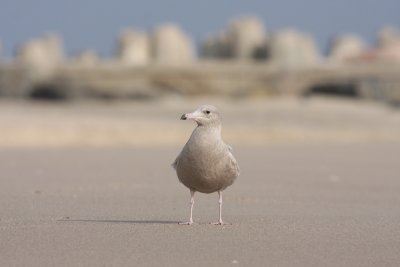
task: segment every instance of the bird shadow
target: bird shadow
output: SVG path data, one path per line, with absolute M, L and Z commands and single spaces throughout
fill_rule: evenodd
M 63 219 L 59 219 L 56 221 L 63 222 L 74 222 L 95 223 L 106 223 L 127 224 L 137 224 L 158 225 L 175 224 L 179 224 L 179 221 L 175 221 L 157 220 L 115 220 L 87 219 L 77 219 L 61 218 Z

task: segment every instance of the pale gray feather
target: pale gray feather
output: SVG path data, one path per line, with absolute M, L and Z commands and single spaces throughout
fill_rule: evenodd
M 196 121 L 198 125 L 193 131 L 191 136 L 172 165 L 177 172 L 178 177 L 181 182 L 192 191 L 198 191 L 204 193 L 210 193 L 223 190 L 227 187 L 233 184 L 234 180 L 238 177 L 240 170 L 237 162 L 232 153 L 232 148 L 224 143 L 221 136 L 221 123 L 219 114 L 215 107 L 206 105 L 199 108 L 200 111 L 205 110 L 211 110 L 211 114 L 204 113 L 204 119 L 200 113 L 196 113 Z

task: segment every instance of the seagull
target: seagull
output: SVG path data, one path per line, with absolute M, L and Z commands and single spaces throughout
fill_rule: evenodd
M 223 141 L 221 135 L 221 115 L 216 107 L 209 105 L 202 105 L 193 112 L 181 115 L 181 120 L 192 120 L 196 122 L 197 126 L 193 131 L 189 139 L 172 165 L 176 171 L 179 181 L 189 189 L 191 197 L 190 204 L 190 221 L 179 223 L 189 225 L 193 224 L 193 209 L 195 192 L 208 193 L 218 192 L 219 196 L 219 221 L 211 224 L 221 225 L 225 224 L 222 219 L 222 191 L 232 184 L 239 175 L 240 171 L 238 164 L 232 153 L 232 148 Z

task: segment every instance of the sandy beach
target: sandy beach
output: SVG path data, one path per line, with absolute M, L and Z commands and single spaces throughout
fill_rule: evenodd
M 320 144 L 400 142 L 400 114 L 399 109 L 378 103 L 337 98 L 268 98 L 236 100 L 229 100 L 221 98 L 186 98 L 170 97 L 152 101 L 136 102 L 129 101 L 123 102 L 115 101 L 95 102 L 54 102 L 0 101 L 0 147 L 80 147 L 84 146 L 95 147 L 152 147 L 180 145 L 188 138 L 194 125 L 190 123 L 183 123 L 179 119 L 182 113 L 191 111 L 201 104 L 208 103 L 218 106 L 223 111 L 223 134 L 226 141 L 232 145 L 255 146 L 273 144 Z
M 187 220 L 189 205 L 189 192 L 178 180 L 170 165 L 193 128 L 194 124 L 178 121 L 179 115 L 194 108 L 195 101 L 183 103 L 179 108 L 173 100 L 162 104 L 138 105 L 69 104 L 49 105 L 30 103 L 2 103 L 0 116 L 2 136 L 0 142 L 0 266 L 398 266 L 400 259 L 400 167 L 399 163 L 400 141 L 399 110 L 372 104 L 325 100 L 311 100 L 304 102 L 283 99 L 269 104 L 256 102 L 252 105 L 219 104 L 224 112 L 224 137 L 232 145 L 241 167 L 241 176 L 224 194 L 224 219 L 233 224 L 221 227 L 207 224 L 218 217 L 218 194 L 196 196 L 194 215 L 195 224 L 191 226 L 178 225 L 179 221 Z

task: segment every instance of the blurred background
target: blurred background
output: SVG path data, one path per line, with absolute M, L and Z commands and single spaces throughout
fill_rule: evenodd
M 313 0 L 195 1 L 73 0 L 65 1 L 43 0 L 0 0 L 0 266 L 175 266 L 399 266 L 400 166 L 400 0 Z M 224 193 L 223 219 L 234 224 L 221 227 L 209 225 L 218 215 L 217 195 L 196 194 L 193 226 L 183 227 L 177 223 L 188 219 L 189 190 L 180 184 L 171 165 L 195 127 L 193 122 L 179 120 L 182 114 L 192 111 L 202 104 L 212 104 L 219 108 L 223 117 L 223 139 L 233 147 L 242 175 Z
M 172 144 L 181 142 L 182 128 L 177 120 L 179 114 L 205 102 L 221 106 L 229 121 L 227 137 L 231 142 L 242 143 L 353 141 L 391 141 L 400 139 L 397 107 L 400 102 L 400 55 L 399 2 L 395 0 L 375 1 L 262 1 L 198 1 L 190 2 L 178 0 L 165 2 L 149 1 L 78 1 L 58 2 L 43 0 L 34 2 L 2 1 L 0 12 L 0 127 L 2 132 L 0 146 L 49 145 L 107 145 Z M 175 127 L 167 127 L 161 134 L 158 130 L 161 124 L 175 123 Z

